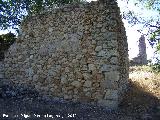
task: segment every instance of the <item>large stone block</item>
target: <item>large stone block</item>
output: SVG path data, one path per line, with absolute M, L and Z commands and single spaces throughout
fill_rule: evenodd
M 118 100 L 118 90 L 108 89 L 106 89 L 106 91 L 104 99 L 107 100 L 107 99 L 112 100 Z
M 117 89 L 118 88 L 118 84 L 119 78 L 120 76 L 118 71 L 109 71 L 111 72 L 106 72 L 104 73 L 105 79 L 101 81 L 101 86 L 102 88 L 113 89 Z
M 109 71 L 111 72 L 106 72 L 104 73 L 105 77 L 105 80 L 114 81 L 118 81 L 119 79 L 120 74 L 119 73 L 118 71 Z
M 105 72 L 114 71 L 118 69 L 118 65 L 105 64 L 102 64 L 101 69 L 100 67 L 100 71 Z
M 117 109 L 118 107 L 118 101 L 110 100 L 102 100 L 104 99 L 100 100 L 99 99 L 98 103 L 100 106 L 104 106 L 108 109 Z

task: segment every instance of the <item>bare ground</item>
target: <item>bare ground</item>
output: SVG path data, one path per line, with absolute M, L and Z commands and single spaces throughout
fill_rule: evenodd
M 160 116 L 160 76 L 149 71 L 135 68 L 130 68 L 130 79 L 129 90 L 125 95 L 123 100 L 119 107 L 116 111 L 105 109 L 105 108 L 83 103 L 73 102 L 66 101 L 61 99 L 52 98 L 45 96 L 39 95 L 39 93 L 27 88 L 13 87 L 13 85 L 1 83 L 0 90 L 0 120 L 159 120 Z

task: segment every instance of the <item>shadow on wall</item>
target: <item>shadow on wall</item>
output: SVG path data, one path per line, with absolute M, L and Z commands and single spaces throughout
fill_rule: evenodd
M 124 98 L 119 106 L 122 111 L 124 110 L 125 114 L 136 115 L 138 119 L 151 120 L 158 120 L 160 117 L 160 100 L 155 96 L 153 94 L 148 92 L 147 89 L 141 87 L 139 83 L 135 81 L 133 82 L 130 78 L 129 85 L 129 89 L 125 95 Z

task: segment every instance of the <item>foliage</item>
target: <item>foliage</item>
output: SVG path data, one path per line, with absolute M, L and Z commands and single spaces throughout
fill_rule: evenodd
M 143 14 L 137 13 L 136 13 L 128 7 L 128 11 L 126 14 L 124 11 L 123 16 L 123 18 L 127 20 L 129 24 L 133 25 L 138 24 L 144 27 L 140 30 L 137 31 L 143 34 L 142 30 L 148 30 L 148 33 L 144 34 L 150 37 L 149 38 L 148 41 L 152 48 L 156 48 L 155 54 L 160 55 L 160 1 L 158 0 L 134 0 L 136 6 L 142 9 L 143 11 L 143 9 L 157 13 L 157 17 L 155 16 L 154 15 L 149 17 L 149 15 L 147 18 L 143 17 Z M 153 69 L 158 70 L 158 68 L 160 72 L 160 62 L 157 62 L 160 60 L 157 56 L 157 60 L 158 60 L 155 65 L 152 65 L 155 67 L 152 67 Z M 134 1 L 132 0 L 126 0 L 129 2 Z
M 128 11 L 127 13 L 123 12 L 123 18 L 127 20 L 129 24 L 130 23 L 132 25 L 138 24 L 143 25 L 143 28 L 141 29 L 148 29 L 148 31 L 147 35 L 151 36 L 150 37 L 150 38 L 149 42 L 152 47 L 158 45 L 160 41 L 160 18 L 159 16 L 155 17 L 157 16 L 148 17 L 147 19 L 143 17 L 143 15 L 138 14 L 140 13 L 135 13 L 135 11 L 131 10 L 130 9 L 128 6 Z M 135 2 L 135 6 L 140 7 L 142 8 L 140 9 L 144 9 L 156 12 L 157 13 L 160 15 L 160 1 L 158 0 L 134 0 Z M 130 1 L 134 1 L 132 0 L 127 0 L 128 2 Z M 140 33 L 143 30 L 139 30 Z
M 10 46 L 11 45 L 15 42 L 16 38 L 16 37 L 13 33 L 9 32 L 10 33 L 0 35 L 0 51 L 2 51 L 7 50 Z
M 151 41 L 149 41 L 151 45 L 156 47 L 156 51 L 155 52 L 160 55 L 160 18 L 158 18 L 157 21 L 153 21 L 155 22 L 155 25 L 151 25 L 149 26 L 155 28 L 151 33 L 150 40 Z M 159 12 L 159 16 L 160 14 L 160 1 L 158 0 L 140 0 L 144 3 L 145 3 L 147 9 L 153 10 L 157 10 L 155 11 Z M 157 59 L 156 63 L 151 66 L 154 71 L 159 72 L 160 72 L 160 60 L 159 58 L 155 58 Z
M 158 58 L 156 62 L 156 63 L 150 65 L 150 66 L 154 72 L 156 72 L 160 73 L 160 60 Z
M 25 17 L 26 16 L 31 14 L 40 12 L 42 10 L 50 8 L 54 6 L 60 6 L 66 4 L 68 4 L 74 2 L 80 2 L 85 0 L 0 0 L 0 29 L 9 29 L 7 28 L 12 27 L 13 29 L 17 29 L 18 26 Z
M 156 72 L 160 72 L 160 63 L 155 63 L 152 67 L 152 69 Z

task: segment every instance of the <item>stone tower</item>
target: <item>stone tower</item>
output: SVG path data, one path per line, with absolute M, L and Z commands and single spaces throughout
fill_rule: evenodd
M 144 35 L 141 35 L 140 39 L 139 37 L 139 46 L 138 44 L 139 50 L 139 55 L 138 53 L 137 57 L 133 58 L 133 60 L 131 60 L 131 66 L 132 64 L 137 65 L 146 65 L 147 63 L 147 59 L 146 46 L 145 39 Z
M 145 39 L 144 35 L 141 35 L 140 39 L 139 40 L 139 52 L 138 56 L 140 56 L 141 60 L 142 65 L 143 64 L 147 64 L 147 60 L 146 47 Z

